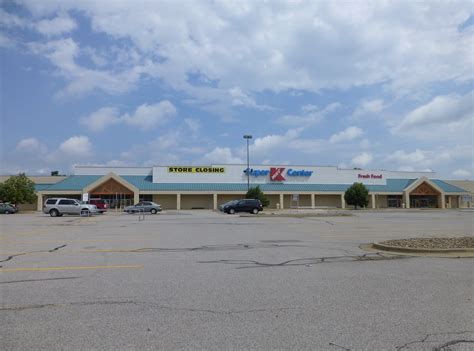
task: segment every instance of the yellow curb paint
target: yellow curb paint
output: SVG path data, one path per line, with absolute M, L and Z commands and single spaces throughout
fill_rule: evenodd
M 143 268 L 143 265 L 118 265 L 116 266 L 75 266 L 53 267 L 43 267 L 21 268 L 6 268 L 0 269 L 0 273 L 3 272 L 11 272 L 32 271 L 51 271 L 74 270 L 84 270 L 107 269 L 115 269 L 138 268 Z

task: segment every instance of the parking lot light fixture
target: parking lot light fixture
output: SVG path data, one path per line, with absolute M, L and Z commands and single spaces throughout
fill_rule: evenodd
M 247 171 L 246 169 L 247 177 L 247 191 L 249 191 L 249 173 L 250 175 L 249 168 L 249 139 L 252 139 L 252 135 L 244 135 L 243 138 L 246 139 L 247 143 Z

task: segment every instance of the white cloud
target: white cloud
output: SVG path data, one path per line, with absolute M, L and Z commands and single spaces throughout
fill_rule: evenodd
M 91 155 L 92 149 L 92 145 L 87 136 L 74 136 L 61 143 L 58 150 L 66 156 L 81 157 L 87 157 Z
M 47 36 L 53 36 L 68 33 L 77 28 L 76 22 L 70 17 L 66 15 L 67 16 L 59 16 L 54 18 L 50 20 L 46 19 L 40 20 L 35 26 L 38 32 Z
M 353 158 L 352 157 L 351 163 L 356 166 L 364 167 L 371 163 L 373 159 L 373 156 L 369 153 L 364 152 L 364 153 L 358 155 Z
M 89 129 L 94 132 L 98 132 L 103 130 L 112 125 L 120 123 L 121 121 L 119 117 L 119 112 L 117 108 L 109 107 L 104 107 L 94 112 L 88 116 L 80 118 L 80 123 L 84 125 Z
M 197 133 L 201 127 L 201 124 L 199 120 L 198 119 L 186 118 L 185 117 L 184 122 L 189 129 L 194 133 Z
M 413 153 L 408 153 L 403 150 L 397 150 L 397 151 L 393 153 L 388 155 L 387 158 L 390 161 L 395 161 L 402 164 L 419 164 L 421 163 L 426 162 L 426 158 L 425 154 L 422 150 L 416 149 Z
M 23 153 L 25 153 L 44 154 L 47 150 L 46 146 L 39 142 L 38 139 L 34 138 L 27 138 L 19 141 L 16 147 L 16 150 Z
M 67 86 L 57 94 L 58 97 L 73 96 L 81 95 L 92 91 L 95 89 L 99 89 L 111 94 L 120 94 L 128 91 L 133 88 L 143 72 L 142 67 L 136 66 L 131 68 L 123 69 L 119 71 L 97 70 L 86 68 L 76 63 L 77 58 L 81 53 L 79 45 L 71 38 L 54 40 L 43 43 L 30 43 L 28 46 L 32 53 L 43 56 L 49 60 L 57 69 L 55 73 L 60 75 L 69 82 Z
M 458 169 L 454 171 L 453 174 L 456 177 L 464 178 L 466 179 L 471 176 L 471 172 L 468 171 L 464 169 Z
M 16 44 L 14 40 L 13 40 L 4 33 L 0 32 L 0 47 L 7 48 L 11 48 L 15 46 Z
M 363 131 L 360 127 L 351 126 L 340 132 L 332 135 L 329 140 L 332 143 L 336 143 L 341 142 L 350 141 L 363 135 Z
M 29 22 L 27 19 L 17 16 L 6 11 L 0 8 L 0 24 L 4 27 L 27 27 L 29 26 Z
M 170 120 L 176 115 L 176 109 L 172 103 L 166 100 L 150 105 L 144 104 L 140 106 L 135 110 L 134 114 L 130 115 L 126 114 L 122 118 L 124 122 L 130 125 L 138 127 L 145 130 L 151 128 L 167 123 Z
M 304 105 L 301 109 L 303 113 L 300 115 L 286 115 L 282 116 L 277 119 L 277 123 L 285 126 L 302 127 L 306 127 L 318 123 L 324 119 L 327 115 L 335 111 L 341 107 L 341 103 L 331 103 L 326 106 L 322 109 L 320 109 L 315 105 Z
M 366 100 L 362 102 L 360 106 L 358 106 L 354 112 L 353 117 L 357 118 L 363 116 L 376 114 L 380 112 L 386 108 L 386 106 L 383 99 L 375 99 L 371 100 Z
M 427 103 L 411 111 L 402 119 L 400 123 L 392 128 L 392 133 L 397 134 L 412 135 L 419 138 L 436 139 L 440 138 L 453 137 L 458 140 L 460 136 L 466 136 L 465 130 L 472 130 L 472 125 L 474 118 L 474 92 L 472 91 L 464 95 L 458 95 L 456 94 L 437 96 Z M 472 133 L 469 137 L 472 142 Z
M 234 87 L 230 89 L 229 88 L 229 93 L 232 99 L 232 105 L 235 106 L 242 106 L 254 108 L 258 110 L 270 110 L 275 109 L 271 107 L 264 105 L 260 105 L 256 103 L 255 99 L 248 95 L 249 94 L 244 93 L 240 87 Z
M 225 147 L 217 147 L 208 153 L 204 155 L 203 160 L 204 162 L 213 163 L 236 164 L 240 164 L 244 163 L 244 161 L 238 157 L 232 155 L 232 153 L 230 149 Z
M 139 50 L 143 62 L 150 62 L 137 73 L 122 72 L 123 77 L 114 82 L 123 81 L 120 91 L 130 90 L 142 73 L 159 78 L 174 88 L 185 91 L 197 100 L 215 101 L 216 96 L 237 87 L 249 98 L 254 92 L 271 91 L 320 91 L 324 89 L 340 89 L 377 84 L 389 85 L 396 93 L 405 94 L 436 82 L 473 80 L 471 36 L 458 30 L 458 26 L 471 14 L 470 2 L 447 2 L 428 4 L 424 2 L 383 2 L 375 4 L 345 3 L 343 7 L 337 2 L 304 1 L 295 6 L 293 2 L 201 2 L 184 7 L 178 2 L 143 2 L 138 6 L 132 2 L 126 2 L 90 1 L 70 2 L 52 1 L 24 1 L 26 7 L 37 17 L 60 13 L 79 12 L 90 20 L 92 30 L 116 39 L 130 40 L 132 48 Z M 67 76 L 73 86 L 78 79 L 83 89 L 99 88 L 113 94 L 112 84 L 85 84 L 79 75 Z M 215 87 L 194 85 L 188 81 L 188 73 L 198 72 L 212 82 L 217 82 Z M 101 73 L 111 80 L 111 71 L 94 72 L 95 79 L 100 80 Z M 252 100 L 243 96 L 237 103 L 253 105 Z M 220 102 L 229 100 L 220 96 Z
M 161 102 L 149 105 L 147 104 L 143 104 L 137 107 L 134 113 L 131 115 L 127 113 L 119 117 L 119 111 L 117 108 L 109 107 L 105 107 L 98 110 L 88 116 L 80 118 L 80 123 L 84 125 L 92 131 L 96 132 L 101 131 L 110 126 L 123 123 L 146 130 L 165 124 L 176 115 L 176 109 L 172 103 L 167 100 L 160 101 Z M 193 127 L 197 127 L 196 123 Z

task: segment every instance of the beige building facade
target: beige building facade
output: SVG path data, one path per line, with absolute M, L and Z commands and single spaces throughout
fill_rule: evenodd
M 455 208 L 472 206 L 472 201 L 465 201 L 473 195 L 463 187 L 472 187 L 472 182 L 458 184 L 450 183 L 437 179 L 434 172 L 403 172 L 379 170 L 344 169 L 334 167 L 273 165 L 251 165 L 248 170 L 245 165 L 225 165 L 191 166 L 178 166 L 132 167 L 93 167 L 79 166 L 75 168 L 75 174 L 67 177 L 30 177 L 36 184 L 38 199 L 35 208 L 40 211 L 45 200 L 50 197 L 101 198 L 108 202 L 111 208 L 119 210 L 125 206 L 136 203 L 142 200 L 153 201 L 162 205 L 163 209 L 218 209 L 220 205 L 228 201 L 245 197 L 248 187 L 254 187 L 258 185 L 270 201 L 269 208 L 346 208 L 344 193 L 354 182 L 362 182 L 369 190 L 369 208 Z

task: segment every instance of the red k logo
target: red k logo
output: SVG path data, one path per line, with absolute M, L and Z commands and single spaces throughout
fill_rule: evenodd
M 284 181 L 285 179 L 283 175 L 283 170 L 284 172 L 285 168 L 272 168 L 274 167 L 270 168 L 270 180 L 273 181 Z

